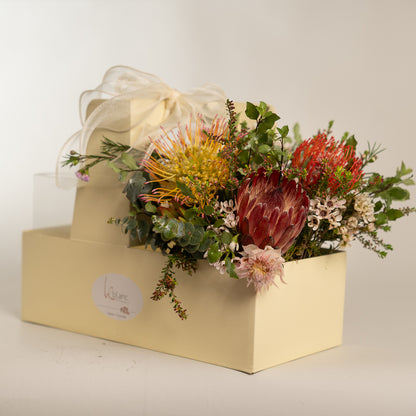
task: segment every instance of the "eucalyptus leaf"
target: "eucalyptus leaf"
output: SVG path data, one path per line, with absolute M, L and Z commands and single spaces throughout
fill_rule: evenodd
M 210 237 L 208 232 L 205 232 L 203 237 L 200 243 L 198 250 L 201 252 L 205 252 L 209 248 L 213 241 Z
M 190 240 L 189 245 L 199 245 L 202 240 L 204 236 L 204 228 L 200 226 L 195 226 Z
M 183 247 L 186 247 L 190 242 L 192 238 L 195 228 L 192 223 L 186 222 L 184 224 L 185 229 L 184 230 L 184 236 L 179 239 L 178 240 L 178 244 Z
M 178 222 L 174 219 L 170 219 L 162 231 L 161 236 L 164 241 L 169 241 L 175 238 L 177 234 L 178 228 Z

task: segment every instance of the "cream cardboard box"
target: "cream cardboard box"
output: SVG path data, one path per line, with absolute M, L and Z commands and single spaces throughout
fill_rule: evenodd
M 181 321 L 172 310 L 171 305 L 167 299 L 155 302 L 150 297 L 160 276 L 160 271 L 165 259 L 160 253 L 149 251 L 142 248 L 71 239 L 69 226 L 24 232 L 23 238 L 23 267 L 22 316 L 24 320 L 194 359 L 251 373 L 342 344 L 346 254 L 342 252 L 285 264 L 285 277 L 287 284 L 257 295 L 251 287 L 247 288 L 245 281 L 232 279 L 219 273 L 202 260 L 198 272 L 193 276 L 177 271 L 178 282 L 177 293 L 190 315 L 187 321 Z

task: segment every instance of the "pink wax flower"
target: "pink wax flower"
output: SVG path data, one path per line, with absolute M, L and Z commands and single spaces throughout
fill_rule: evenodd
M 248 287 L 252 282 L 257 293 L 264 288 L 268 290 L 271 285 L 277 286 L 274 280 L 277 274 L 279 274 L 280 280 L 285 283 L 283 279 L 284 275 L 283 265 L 284 261 L 280 249 L 275 249 L 271 246 L 267 246 L 263 249 L 258 248 L 255 244 L 251 244 L 243 247 L 244 251 L 240 263 L 236 268 L 236 273 L 240 279 L 246 278 Z
M 86 173 L 81 172 L 83 171 L 77 171 L 75 174 L 79 179 L 85 182 L 88 182 L 89 180 L 89 175 Z

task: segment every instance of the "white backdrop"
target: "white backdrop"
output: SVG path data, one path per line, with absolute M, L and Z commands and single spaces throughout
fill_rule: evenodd
M 32 227 L 33 174 L 54 169 L 58 151 L 65 140 L 81 126 L 78 117 L 78 98 L 80 93 L 99 84 L 105 71 L 112 65 L 128 65 L 157 75 L 174 88 L 184 91 L 208 82 L 221 85 L 229 97 L 238 101 L 262 100 L 273 104 L 284 123 L 291 125 L 299 120 L 303 136 L 310 136 L 331 119 L 335 120 L 334 132 L 339 136 L 346 130 L 355 133 L 363 150 L 367 141 L 376 142 L 387 148 L 375 167 L 385 175 L 393 174 L 402 160 L 416 169 L 416 139 L 414 130 L 416 90 L 416 2 L 399 0 L 384 1 L 278 0 L 237 1 L 213 0 L 54 0 L 0 0 L 0 86 L 1 153 L 0 248 L 1 252 L 0 309 L 17 316 L 19 312 L 20 246 L 21 231 Z M 409 325 L 409 331 L 414 330 L 413 310 L 398 307 L 415 289 L 413 259 L 416 219 L 415 215 L 398 222 L 386 239 L 394 245 L 395 251 L 384 261 L 354 245 L 349 256 L 346 310 L 346 332 L 353 325 L 370 326 L 383 343 L 384 331 L 376 315 L 394 306 L 390 303 L 394 297 L 401 315 L 397 325 Z M 368 309 L 354 309 L 366 292 L 361 288 L 371 288 L 374 298 L 368 300 Z M 388 288 L 390 296 L 378 297 L 380 287 Z M 414 196 L 408 205 L 416 205 Z

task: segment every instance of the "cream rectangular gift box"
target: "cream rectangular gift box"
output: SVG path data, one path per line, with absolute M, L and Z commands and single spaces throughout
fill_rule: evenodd
M 285 264 L 286 284 L 257 295 L 243 280 L 236 280 L 220 274 L 205 262 L 201 260 L 197 273 L 193 276 L 177 271 L 178 284 L 176 292 L 191 316 L 182 322 L 173 311 L 167 299 L 156 302 L 150 299 L 165 260 L 161 254 L 139 248 L 70 239 L 68 227 L 26 231 L 23 238 L 23 286 L 22 319 L 29 321 L 203 361 L 250 373 L 342 344 L 342 333 L 346 256 L 344 252 Z M 136 304 L 129 304 L 129 293 L 122 292 L 127 283 L 120 276 L 130 279 L 138 289 L 133 290 Z M 126 319 L 120 311 L 120 298 L 127 299 L 126 304 L 134 318 Z M 102 303 L 110 289 L 113 295 L 106 309 L 100 303 L 100 296 L 92 292 L 98 284 Z M 109 282 L 107 288 L 99 282 L 107 277 Z
M 203 361 L 251 373 L 291 360 L 342 344 L 346 256 L 343 252 L 285 264 L 286 285 L 258 294 L 242 280 L 236 280 L 220 274 L 205 261 L 200 261 L 197 273 L 192 276 L 177 270 L 178 285 L 175 291 L 189 313 L 189 320 L 181 321 L 173 311 L 168 298 L 157 302 L 150 300 L 166 260 L 160 253 L 146 250 L 142 247 L 128 247 L 128 240 L 118 227 L 105 223 L 110 216 L 123 217 L 128 212 L 129 204 L 122 192 L 123 186 L 109 168 L 104 166 L 94 168 L 91 183 L 78 185 L 72 227 L 57 227 L 24 232 L 23 240 L 22 319 L 29 321 Z M 114 140 L 128 142 L 130 137 L 97 130 L 89 142 L 88 153 L 94 153 L 104 134 Z

